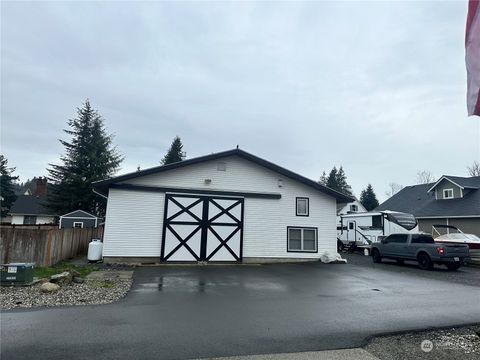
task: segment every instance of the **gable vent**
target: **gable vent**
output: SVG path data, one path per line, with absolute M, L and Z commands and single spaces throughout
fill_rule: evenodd
M 218 162 L 217 165 L 217 171 L 226 171 L 227 166 L 225 162 Z

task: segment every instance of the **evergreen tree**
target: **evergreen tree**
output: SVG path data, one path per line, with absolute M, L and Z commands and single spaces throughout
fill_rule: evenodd
M 326 186 L 328 181 L 328 176 L 327 176 L 325 171 L 324 170 L 318 182 L 321 184 Z
M 113 135 L 107 133 L 104 124 L 104 120 L 91 106 L 87 99 L 82 108 L 77 108 L 77 117 L 68 121 L 69 129 L 63 131 L 71 137 L 71 141 L 59 140 L 65 148 L 65 153 L 60 157 L 61 165 L 49 164 L 49 180 L 53 183 L 47 194 L 47 206 L 59 214 L 63 214 L 80 209 L 101 216 L 105 214 L 106 200 L 93 192 L 92 182 L 111 177 L 118 169 L 123 158 L 112 144 Z
M 15 194 L 15 183 L 18 179 L 18 176 L 14 176 L 12 175 L 15 170 L 15 167 L 8 167 L 8 160 L 3 156 L 5 155 L 0 155 L 0 188 L 1 210 L 1 217 L 7 216 L 13 203 L 14 203 L 17 197 Z
M 327 177 L 325 170 L 321 176 L 318 182 L 330 188 L 338 191 L 347 195 L 352 195 L 351 187 L 347 182 L 346 176 L 342 166 L 338 169 L 334 166 Z
M 185 152 L 183 152 L 183 145 L 181 140 L 179 136 L 176 136 L 173 141 L 167 153 L 161 161 L 162 165 L 167 165 L 172 163 L 179 162 L 184 160 L 186 156 Z
M 376 208 L 379 204 L 375 193 L 371 184 L 368 184 L 365 190 L 362 190 L 360 198 L 360 201 L 367 211 L 370 211 Z

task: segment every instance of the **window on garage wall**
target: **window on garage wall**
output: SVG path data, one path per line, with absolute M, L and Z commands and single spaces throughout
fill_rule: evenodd
M 317 243 L 317 228 L 305 227 L 287 227 L 287 252 L 318 252 Z
M 301 197 L 297 197 L 296 200 L 296 215 L 299 216 L 309 216 L 309 199 L 307 198 Z

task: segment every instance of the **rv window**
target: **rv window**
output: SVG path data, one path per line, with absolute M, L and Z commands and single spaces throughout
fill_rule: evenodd
M 354 223 L 353 222 L 349 222 L 349 230 L 353 230 L 354 228 Z
M 382 228 L 382 215 L 374 215 L 376 216 L 372 216 L 372 228 Z

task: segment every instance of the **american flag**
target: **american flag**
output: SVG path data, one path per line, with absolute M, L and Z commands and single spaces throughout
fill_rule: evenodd
M 468 13 L 467 18 L 465 42 L 466 50 L 467 85 L 467 105 L 468 115 L 476 115 L 480 116 L 480 9 L 479 0 L 469 0 Z

